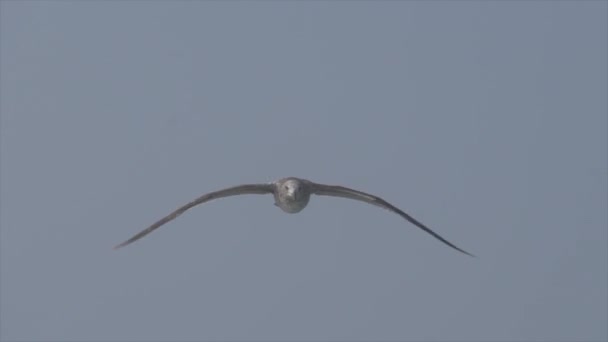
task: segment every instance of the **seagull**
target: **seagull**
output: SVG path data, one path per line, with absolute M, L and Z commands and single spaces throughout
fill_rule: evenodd
M 292 177 L 288 177 L 270 183 L 252 184 L 244 184 L 212 192 L 205 194 L 182 206 L 122 243 L 113 248 L 117 249 L 126 246 L 140 239 L 168 222 L 173 220 L 191 208 L 198 205 L 215 199 L 232 196 L 248 194 L 273 194 L 276 206 L 288 213 L 298 213 L 306 207 L 312 194 L 323 196 L 330 196 L 362 201 L 386 209 L 395 213 L 450 247 L 464 254 L 474 257 L 474 255 L 454 245 L 414 218 L 381 198 L 364 192 L 341 186 L 320 184 L 308 180 Z

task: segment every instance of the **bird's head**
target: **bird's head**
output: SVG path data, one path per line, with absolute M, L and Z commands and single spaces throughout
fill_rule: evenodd
M 285 196 L 290 199 L 293 200 L 297 200 L 301 197 L 302 191 L 302 184 L 298 180 L 292 179 L 290 179 L 285 181 L 282 185 L 282 190 Z
M 290 213 L 296 213 L 302 210 L 308 203 L 311 195 L 309 185 L 306 181 L 295 178 L 287 178 L 279 180 L 276 184 L 277 188 L 275 192 L 275 204 L 284 211 Z

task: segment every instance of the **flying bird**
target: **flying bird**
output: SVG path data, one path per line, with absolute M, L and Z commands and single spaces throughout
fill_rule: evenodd
M 411 216 L 379 197 L 360 191 L 341 186 L 320 184 L 308 180 L 292 177 L 287 177 L 274 182 L 259 184 L 245 184 L 227 188 L 205 194 L 182 206 L 124 242 L 114 247 L 116 249 L 123 247 L 136 241 L 179 216 L 189 209 L 200 204 L 216 199 L 231 196 L 250 194 L 273 194 L 276 206 L 288 213 L 298 213 L 306 207 L 312 194 L 324 196 L 331 196 L 352 199 L 368 203 L 392 211 L 445 244 L 458 251 L 470 256 L 475 256 L 454 245 Z

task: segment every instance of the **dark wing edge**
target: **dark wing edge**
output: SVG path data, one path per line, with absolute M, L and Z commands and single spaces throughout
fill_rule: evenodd
M 414 225 L 423 230 L 448 246 L 462 253 L 475 258 L 476 256 L 456 246 L 426 226 L 422 223 L 393 205 L 379 197 L 360 191 L 341 186 L 312 183 L 312 192 L 317 195 L 338 197 L 351 199 L 361 201 L 387 209 L 401 216 Z
M 168 222 L 173 220 L 191 208 L 200 204 L 216 199 L 224 197 L 247 194 L 262 194 L 273 193 L 274 189 L 274 183 L 269 183 L 265 184 L 247 184 L 236 186 L 205 194 L 190 202 L 180 207 L 171 213 L 156 222 L 147 228 L 138 233 L 129 239 L 112 248 L 115 250 L 130 244 L 150 233 Z

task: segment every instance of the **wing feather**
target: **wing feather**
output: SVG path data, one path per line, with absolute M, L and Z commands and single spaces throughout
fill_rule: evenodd
M 341 186 L 327 185 L 324 184 L 312 183 L 312 192 L 317 195 L 338 197 L 356 200 L 372 204 L 391 211 L 399 215 L 408 221 L 450 247 L 464 254 L 474 257 L 474 255 L 456 246 L 411 216 L 379 197 L 360 191 Z
M 263 194 L 272 193 L 274 190 L 274 186 L 271 182 L 267 184 L 247 184 L 236 186 L 205 194 L 190 202 L 182 206 L 153 224 L 122 243 L 114 247 L 113 249 L 117 249 L 132 243 L 150 233 L 168 222 L 173 220 L 191 208 L 200 204 L 216 199 L 224 197 L 247 194 Z

